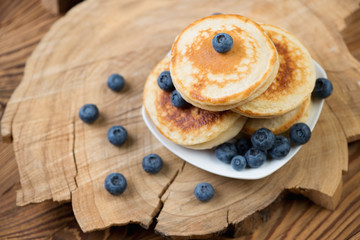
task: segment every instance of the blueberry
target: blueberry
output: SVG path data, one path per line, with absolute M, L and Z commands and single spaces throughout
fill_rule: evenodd
M 96 105 L 92 104 L 86 104 L 80 108 L 79 112 L 79 116 L 82 121 L 86 123 L 93 123 L 97 119 L 99 115 L 99 111 Z
M 174 90 L 175 90 L 175 88 L 173 84 L 171 76 L 169 71 L 163 71 L 158 77 L 157 82 L 160 88 L 164 90 L 165 91 L 170 92 Z
M 105 179 L 105 181 L 104 186 L 107 191 L 113 195 L 118 195 L 122 194 L 125 190 L 127 186 L 127 182 L 125 178 L 122 174 L 118 173 L 110 173 Z
M 266 160 L 266 154 L 265 152 L 260 150 L 260 149 L 255 148 L 251 148 L 246 152 L 245 157 L 246 160 L 248 165 L 252 168 L 257 168 L 261 166 Z
M 116 146 L 120 146 L 121 145 L 127 140 L 128 136 L 127 132 L 125 128 L 121 126 L 112 126 L 108 131 L 107 135 L 109 142 Z
M 333 90 L 333 86 L 331 82 L 328 79 L 324 78 L 318 78 L 316 81 L 314 89 L 312 93 L 312 96 L 323 99 L 329 97 L 331 94 Z
M 237 144 L 235 144 L 239 155 L 244 155 L 252 146 L 250 139 L 243 137 L 239 139 L 236 143 Z
M 234 144 L 230 143 L 224 143 L 215 148 L 215 153 L 216 157 L 221 161 L 229 164 L 234 156 L 237 155 L 237 150 Z
M 218 12 L 216 12 L 211 15 L 222 15 L 222 13 Z
M 290 137 L 291 142 L 295 144 L 296 145 L 300 145 L 304 144 L 309 141 L 309 140 L 311 137 L 311 131 L 308 125 L 304 123 L 295 123 L 290 129 L 289 135 Z
M 238 171 L 239 171 L 245 168 L 246 166 L 246 160 L 243 156 L 239 155 L 237 155 L 232 158 L 231 163 L 232 168 Z
M 206 183 L 205 182 L 197 184 L 194 190 L 194 194 L 197 199 L 203 202 L 209 201 L 209 200 L 213 198 L 214 194 L 214 189 L 210 183 Z
M 280 159 L 284 157 L 289 153 L 290 149 L 290 143 L 289 139 L 283 136 L 277 136 L 276 135 L 275 140 L 273 147 L 268 151 L 269 156 L 273 159 Z
M 253 146 L 263 151 L 267 151 L 269 149 L 273 146 L 275 140 L 275 136 L 274 135 L 269 129 L 265 128 L 260 128 L 252 135 L 251 140 Z
M 225 53 L 231 50 L 231 49 L 233 45 L 233 41 L 232 37 L 228 34 L 224 33 L 219 33 L 212 39 L 212 43 L 214 50 L 220 53 Z
M 177 90 L 175 90 L 171 93 L 171 97 L 170 95 L 172 105 L 178 108 L 185 108 L 189 106 L 189 105 L 190 104 L 185 101 Z
M 117 74 L 114 74 L 110 75 L 107 81 L 107 84 L 110 89 L 117 92 L 121 91 L 124 88 L 125 84 L 125 80 L 122 75 Z
M 163 166 L 163 162 L 160 156 L 156 154 L 150 154 L 144 157 L 142 162 L 142 166 L 145 171 L 149 173 L 157 173 L 161 170 Z

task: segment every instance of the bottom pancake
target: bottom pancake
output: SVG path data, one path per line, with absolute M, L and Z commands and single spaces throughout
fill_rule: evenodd
M 244 125 L 244 118 L 241 117 L 229 128 L 214 139 L 207 142 L 202 143 L 198 144 L 190 145 L 183 145 L 183 146 L 194 149 L 199 149 L 197 150 L 204 149 L 209 149 L 215 146 L 217 146 L 233 138 L 238 135 L 239 131 L 240 132 Z
M 242 132 L 251 135 L 260 128 L 264 127 L 269 129 L 275 134 L 279 134 L 286 131 L 294 124 L 298 122 L 306 122 L 310 114 L 311 110 L 311 97 L 308 97 L 301 105 L 293 110 L 282 115 L 277 117 L 269 118 L 249 118 L 242 130 Z
M 200 149 L 206 149 L 211 148 L 229 140 L 238 134 L 246 122 L 246 118 L 238 114 L 231 111 L 212 112 L 192 106 L 183 109 L 174 107 L 171 103 L 170 97 L 171 93 L 160 89 L 157 83 L 157 79 L 161 72 L 169 70 L 170 60 L 170 56 L 167 56 L 155 67 L 149 76 L 145 84 L 143 96 L 143 103 L 147 113 L 159 131 L 167 138 L 173 142 L 189 148 Z

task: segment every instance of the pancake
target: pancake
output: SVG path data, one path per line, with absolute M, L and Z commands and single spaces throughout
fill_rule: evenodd
M 255 98 L 265 91 L 270 84 L 274 81 L 279 65 L 277 53 L 275 47 L 272 42 L 261 27 L 256 23 L 245 17 L 238 15 L 216 15 L 203 18 L 194 22 L 186 28 L 179 34 L 174 43 L 171 52 L 171 59 L 170 70 L 175 87 L 186 100 L 197 107 L 213 111 L 220 111 L 234 108 L 246 102 L 250 98 Z M 215 51 L 212 45 L 212 39 L 218 33 L 228 33 L 233 39 L 233 47 L 228 53 L 219 53 Z
M 275 80 L 265 92 L 253 100 L 234 109 L 233 110 L 243 115 L 253 118 L 261 118 L 279 116 L 294 109 L 304 102 L 306 98 L 310 95 L 313 90 L 316 80 L 314 64 L 309 53 L 299 40 L 289 33 L 277 27 L 263 24 L 262 26 L 275 45 L 279 56 L 280 65 L 278 73 Z
M 238 134 L 246 122 L 246 118 L 232 111 L 212 112 L 192 106 L 184 109 L 174 107 L 171 103 L 170 98 L 171 93 L 163 91 L 157 84 L 157 79 L 161 72 L 169 70 L 170 60 L 170 56 L 166 56 L 153 70 L 150 74 L 145 84 L 143 96 L 143 103 L 147 113 L 159 131 L 167 138 L 173 142 L 189 148 L 200 149 L 206 149 L 211 148 L 229 140 Z
M 298 122 L 306 122 L 310 114 L 311 110 L 311 97 L 308 97 L 300 106 L 291 111 L 279 116 L 272 118 L 267 118 L 263 119 L 257 118 L 249 118 L 241 132 L 251 135 L 257 130 L 263 127 L 270 129 L 274 134 L 279 134 L 286 131 L 294 124 Z

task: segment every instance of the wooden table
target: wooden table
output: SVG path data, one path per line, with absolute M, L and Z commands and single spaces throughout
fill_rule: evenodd
M 82 233 L 73 215 L 71 204 L 60 204 L 48 201 L 38 204 L 33 204 L 22 207 L 15 206 L 16 191 L 19 187 L 19 176 L 11 144 L 0 143 L 0 238 L 17 238 L 21 239 L 38 238 L 72 239 L 79 236 L 94 239 L 123 239 L 160 239 L 161 237 L 153 233 L 153 230 L 143 230 L 139 225 L 129 225 L 125 227 L 112 227 L 104 231 L 98 231 L 86 234 Z M 300 196 L 291 194 L 284 194 L 277 204 L 277 208 L 253 234 L 244 238 L 283 238 L 287 237 L 335 239 L 360 238 L 360 192 L 358 186 L 360 182 L 360 142 L 356 142 L 349 145 L 349 171 L 344 177 L 344 188 L 341 202 L 335 211 L 329 211 L 315 205 L 308 200 Z M 3 111 L 10 96 L 22 78 L 26 60 L 43 36 L 59 17 L 50 14 L 40 6 L 40 0 L 2 0 L 0 6 L 0 116 Z M 347 27 L 341 32 L 355 58 L 360 59 L 360 9 L 347 18 Z

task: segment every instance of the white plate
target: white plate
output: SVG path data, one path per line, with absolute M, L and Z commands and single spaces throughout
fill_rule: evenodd
M 258 168 L 245 168 L 244 170 L 238 171 L 232 169 L 231 165 L 222 162 L 216 158 L 214 149 L 206 150 L 195 150 L 186 148 L 172 142 L 161 134 L 148 116 L 143 106 L 142 109 L 142 116 L 147 126 L 155 137 L 169 150 L 187 162 L 201 169 L 219 175 L 231 178 L 253 180 L 263 178 L 273 173 L 279 169 L 284 165 L 300 150 L 301 146 L 296 146 L 292 147 L 288 155 L 284 158 L 280 160 L 267 160 L 263 165 Z M 312 99 L 313 106 L 307 123 L 312 130 L 313 130 L 320 115 L 324 101 L 323 99 Z M 316 69 L 316 78 L 322 77 L 327 79 L 327 76 L 323 68 L 314 60 L 314 64 Z

